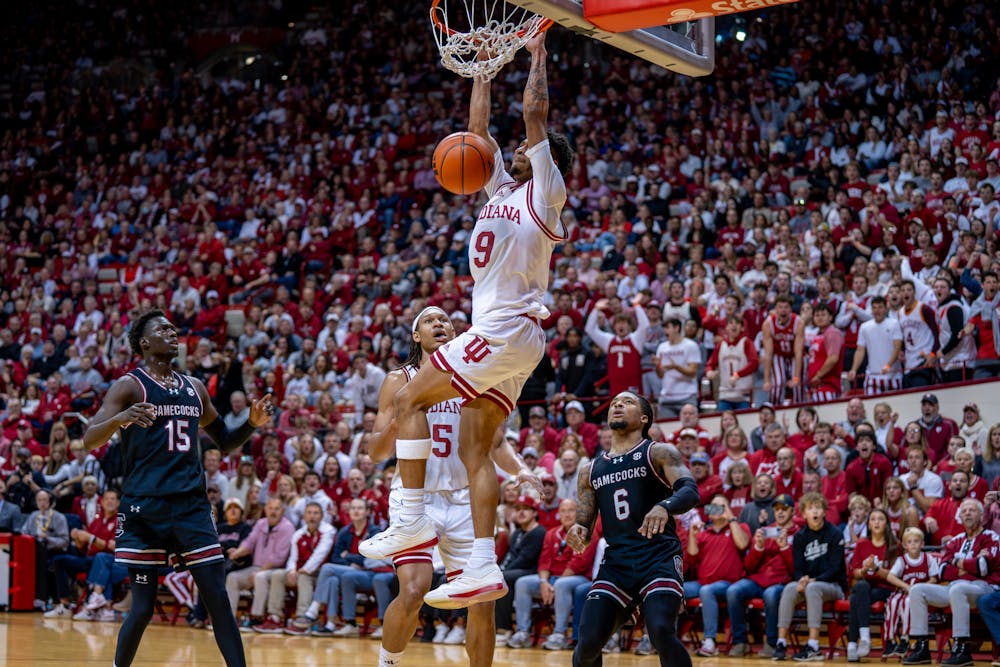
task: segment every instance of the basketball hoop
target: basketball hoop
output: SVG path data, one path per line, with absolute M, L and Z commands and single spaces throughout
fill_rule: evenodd
M 450 14 L 448 8 L 449 0 L 433 0 L 430 11 L 431 23 L 443 66 L 463 77 L 492 79 L 532 37 L 552 26 L 551 20 L 501 0 L 451 0 L 452 10 Z

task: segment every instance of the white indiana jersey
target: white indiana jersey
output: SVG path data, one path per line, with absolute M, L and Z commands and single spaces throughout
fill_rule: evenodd
M 901 307 L 898 312 L 898 321 L 903 337 L 905 361 L 904 370 L 910 371 L 926 364 L 926 355 L 934 349 L 934 338 L 932 330 L 924 318 L 924 304 L 916 300 L 910 312 L 906 312 L 905 307 Z
M 959 341 L 958 345 L 947 354 L 942 356 L 941 363 L 941 369 L 946 370 L 961 369 L 970 364 L 975 360 L 977 352 L 973 336 L 963 336 Z M 951 308 L 959 308 L 962 313 L 963 326 L 969 320 L 969 308 L 959 300 L 952 300 L 937 308 L 937 315 L 939 330 L 939 343 L 942 350 L 950 338 L 952 333 L 947 314 Z
M 745 349 L 748 341 L 745 337 L 741 337 L 734 345 L 723 339 L 719 344 L 718 367 L 720 375 L 719 397 L 724 400 L 737 401 L 743 400 L 753 388 L 754 378 L 753 374 L 740 378 L 733 382 L 732 375 L 746 367 L 750 363 Z
M 469 483 L 466 469 L 458 454 L 460 416 L 462 401 L 456 398 L 441 402 L 428 409 L 427 417 L 432 443 L 431 454 L 427 460 L 424 492 L 456 491 L 467 488 Z M 409 382 L 415 375 L 418 369 L 411 364 L 400 368 Z M 391 489 L 402 488 L 402 477 L 398 474 L 393 477 Z
M 489 200 L 481 209 L 469 245 L 470 270 L 474 280 L 472 322 L 473 326 L 489 322 L 506 323 L 512 317 L 524 315 L 540 319 L 548 318 L 550 313 L 543 300 L 548 288 L 551 258 L 554 246 L 566 239 L 560 220 L 561 212 L 566 199 L 565 183 L 551 155 L 548 139 L 526 150 L 525 155 L 531 162 L 532 178 L 519 185 L 505 169 L 500 151 L 496 151 L 494 171 L 485 187 Z

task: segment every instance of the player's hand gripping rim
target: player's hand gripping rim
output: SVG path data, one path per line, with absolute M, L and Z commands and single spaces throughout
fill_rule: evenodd
M 669 513 L 663 507 L 656 505 L 646 515 L 641 526 L 638 531 L 642 535 L 648 539 L 664 532 L 669 520 Z

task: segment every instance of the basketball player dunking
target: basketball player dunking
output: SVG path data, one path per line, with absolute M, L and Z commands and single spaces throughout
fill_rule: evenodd
M 487 140 L 495 151 L 495 169 L 484 190 L 490 198 L 481 210 L 470 241 L 470 268 L 474 279 L 472 327 L 436 351 L 394 398 L 398 428 L 396 447 L 401 480 L 399 521 L 360 545 L 361 554 L 374 558 L 384 558 L 434 544 L 438 537 L 424 510 L 425 465 L 433 446 L 426 413 L 434 405 L 459 396 L 463 400 L 458 451 L 468 472 L 475 537 L 471 558 L 460 576 L 424 596 L 431 606 L 455 607 L 503 597 L 508 587 L 495 560 L 493 538 L 499 489 L 491 454 L 497 430 L 511 412 L 525 382 L 544 355 L 546 340 L 540 322 L 550 315 L 542 300 L 548 287 L 550 259 L 555 245 L 566 238 L 559 218 L 567 196 L 563 176 L 571 167 L 574 153 L 563 136 L 547 131 L 548 100 L 544 35 L 535 36 L 526 44 L 532 60 L 523 98 L 523 111 L 527 137 L 514 152 L 510 172 L 505 171 L 498 143 L 489 135 L 490 81 L 476 78 L 472 89 L 469 130 Z
M 699 505 L 698 486 L 674 445 L 653 442 L 647 437 L 654 418 L 650 402 L 631 392 L 621 392 L 609 405 L 609 426 L 613 434 L 612 447 L 579 468 L 577 523 L 567 532 L 567 545 L 581 553 L 588 543 L 599 512 L 608 546 L 599 570 L 584 604 L 573 660 L 573 667 L 595 667 L 602 664 L 602 649 L 610 637 L 629 619 L 636 605 L 642 605 L 648 635 L 664 667 L 691 667 L 691 658 L 676 633 L 676 618 L 683 604 L 682 549 L 672 515 L 680 515 Z
M 792 311 L 793 301 L 791 297 L 781 294 L 775 300 L 774 311 L 764 322 L 762 329 L 764 353 L 763 365 L 764 375 L 763 390 L 769 393 L 769 401 L 778 407 L 785 402 L 786 388 L 792 389 L 792 401 L 796 403 L 803 401 L 805 395 L 801 378 L 804 350 L 804 322 Z
M 449 577 L 463 570 L 471 554 L 474 536 L 469 503 L 469 483 L 464 465 L 455 454 L 460 426 L 461 400 L 452 398 L 431 407 L 426 414 L 434 442 L 427 466 L 424 500 L 428 517 L 436 532 L 439 551 Z M 427 307 L 413 320 L 411 354 L 400 369 L 389 374 L 380 389 L 378 412 L 369 445 L 369 452 L 376 461 L 393 455 L 396 430 L 394 398 L 399 389 L 406 384 L 442 345 L 456 337 L 449 316 L 439 307 Z M 385 611 L 379 667 L 392 667 L 400 663 L 406 645 L 415 632 L 424 595 L 429 591 L 433 577 L 432 546 L 396 554 L 393 558 L 399 580 L 399 594 Z M 492 663 L 495 645 L 494 605 L 491 601 L 470 606 L 465 646 L 472 667 L 489 667 Z M 501 447 L 493 454 L 500 465 L 523 481 L 535 476 L 513 451 L 506 438 L 498 438 Z M 389 501 L 390 522 L 397 521 L 400 508 L 401 479 L 395 476 Z
M 121 628 L 115 655 L 115 667 L 131 666 L 144 631 L 153 614 L 158 588 L 157 570 L 166 564 L 171 553 L 191 572 L 213 622 L 216 640 L 228 667 L 243 667 L 246 663 L 241 639 L 226 592 L 223 556 L 207 496 L 198 433 L 202 427 L 222 450 L 228 453 L 244 445 L 256 428 L 268 422 L 273 412 L 270 394 L 253 403 L 246 423 L 230 432 L 213 406 L 203 382 L 173 371 L 172 362 L 178 351 L 177 329 L 159 309 L 142 314 L 129 330 L 129 342 L 134 353 L 143 357 L 144 364 L 114 382 L 83 437 L 89 451 L 101 447 L 119 429 L 125 475 L 116 538 L 116 560 L 129 568 L 133 605 Z

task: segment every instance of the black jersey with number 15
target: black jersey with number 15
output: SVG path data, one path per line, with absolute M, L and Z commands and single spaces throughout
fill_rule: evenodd
M 157 497 L 194 492 L 205 494 L 205 477 L 199 454 L 199 423 L 203 410 L 202 401 L 189 377 L 174 372 L 175 385 L 171 387 L 162 386 L 139 367 L 127 374 L 140 385 L 143 396 L 141 401 L 153 404 L 156 416 L 152 425 L 145 428 L 134 424 L 122 429 L 122 457 L 124 472 L 123 493 L 133 497 Z
M 681 545 L 677 536 L 674 518 L 670 517 L 664 532 L 649 539 L 638 532 L 647 513 L 657 504 L 672 495 L 672 489 L 650 459 L 650 450 L 654 443 L 647 438 L 628 451 L 617 456 L 603 451 L 595 457 L 590 470 L 590 482 L 595 491 L 597 505 L 602 518 L 603 534 L 608 543 L 607 553 L 619 560 L 623 558 L 635 558 L 637 563 L 654 559 L 668 558 L 681 554 Z

